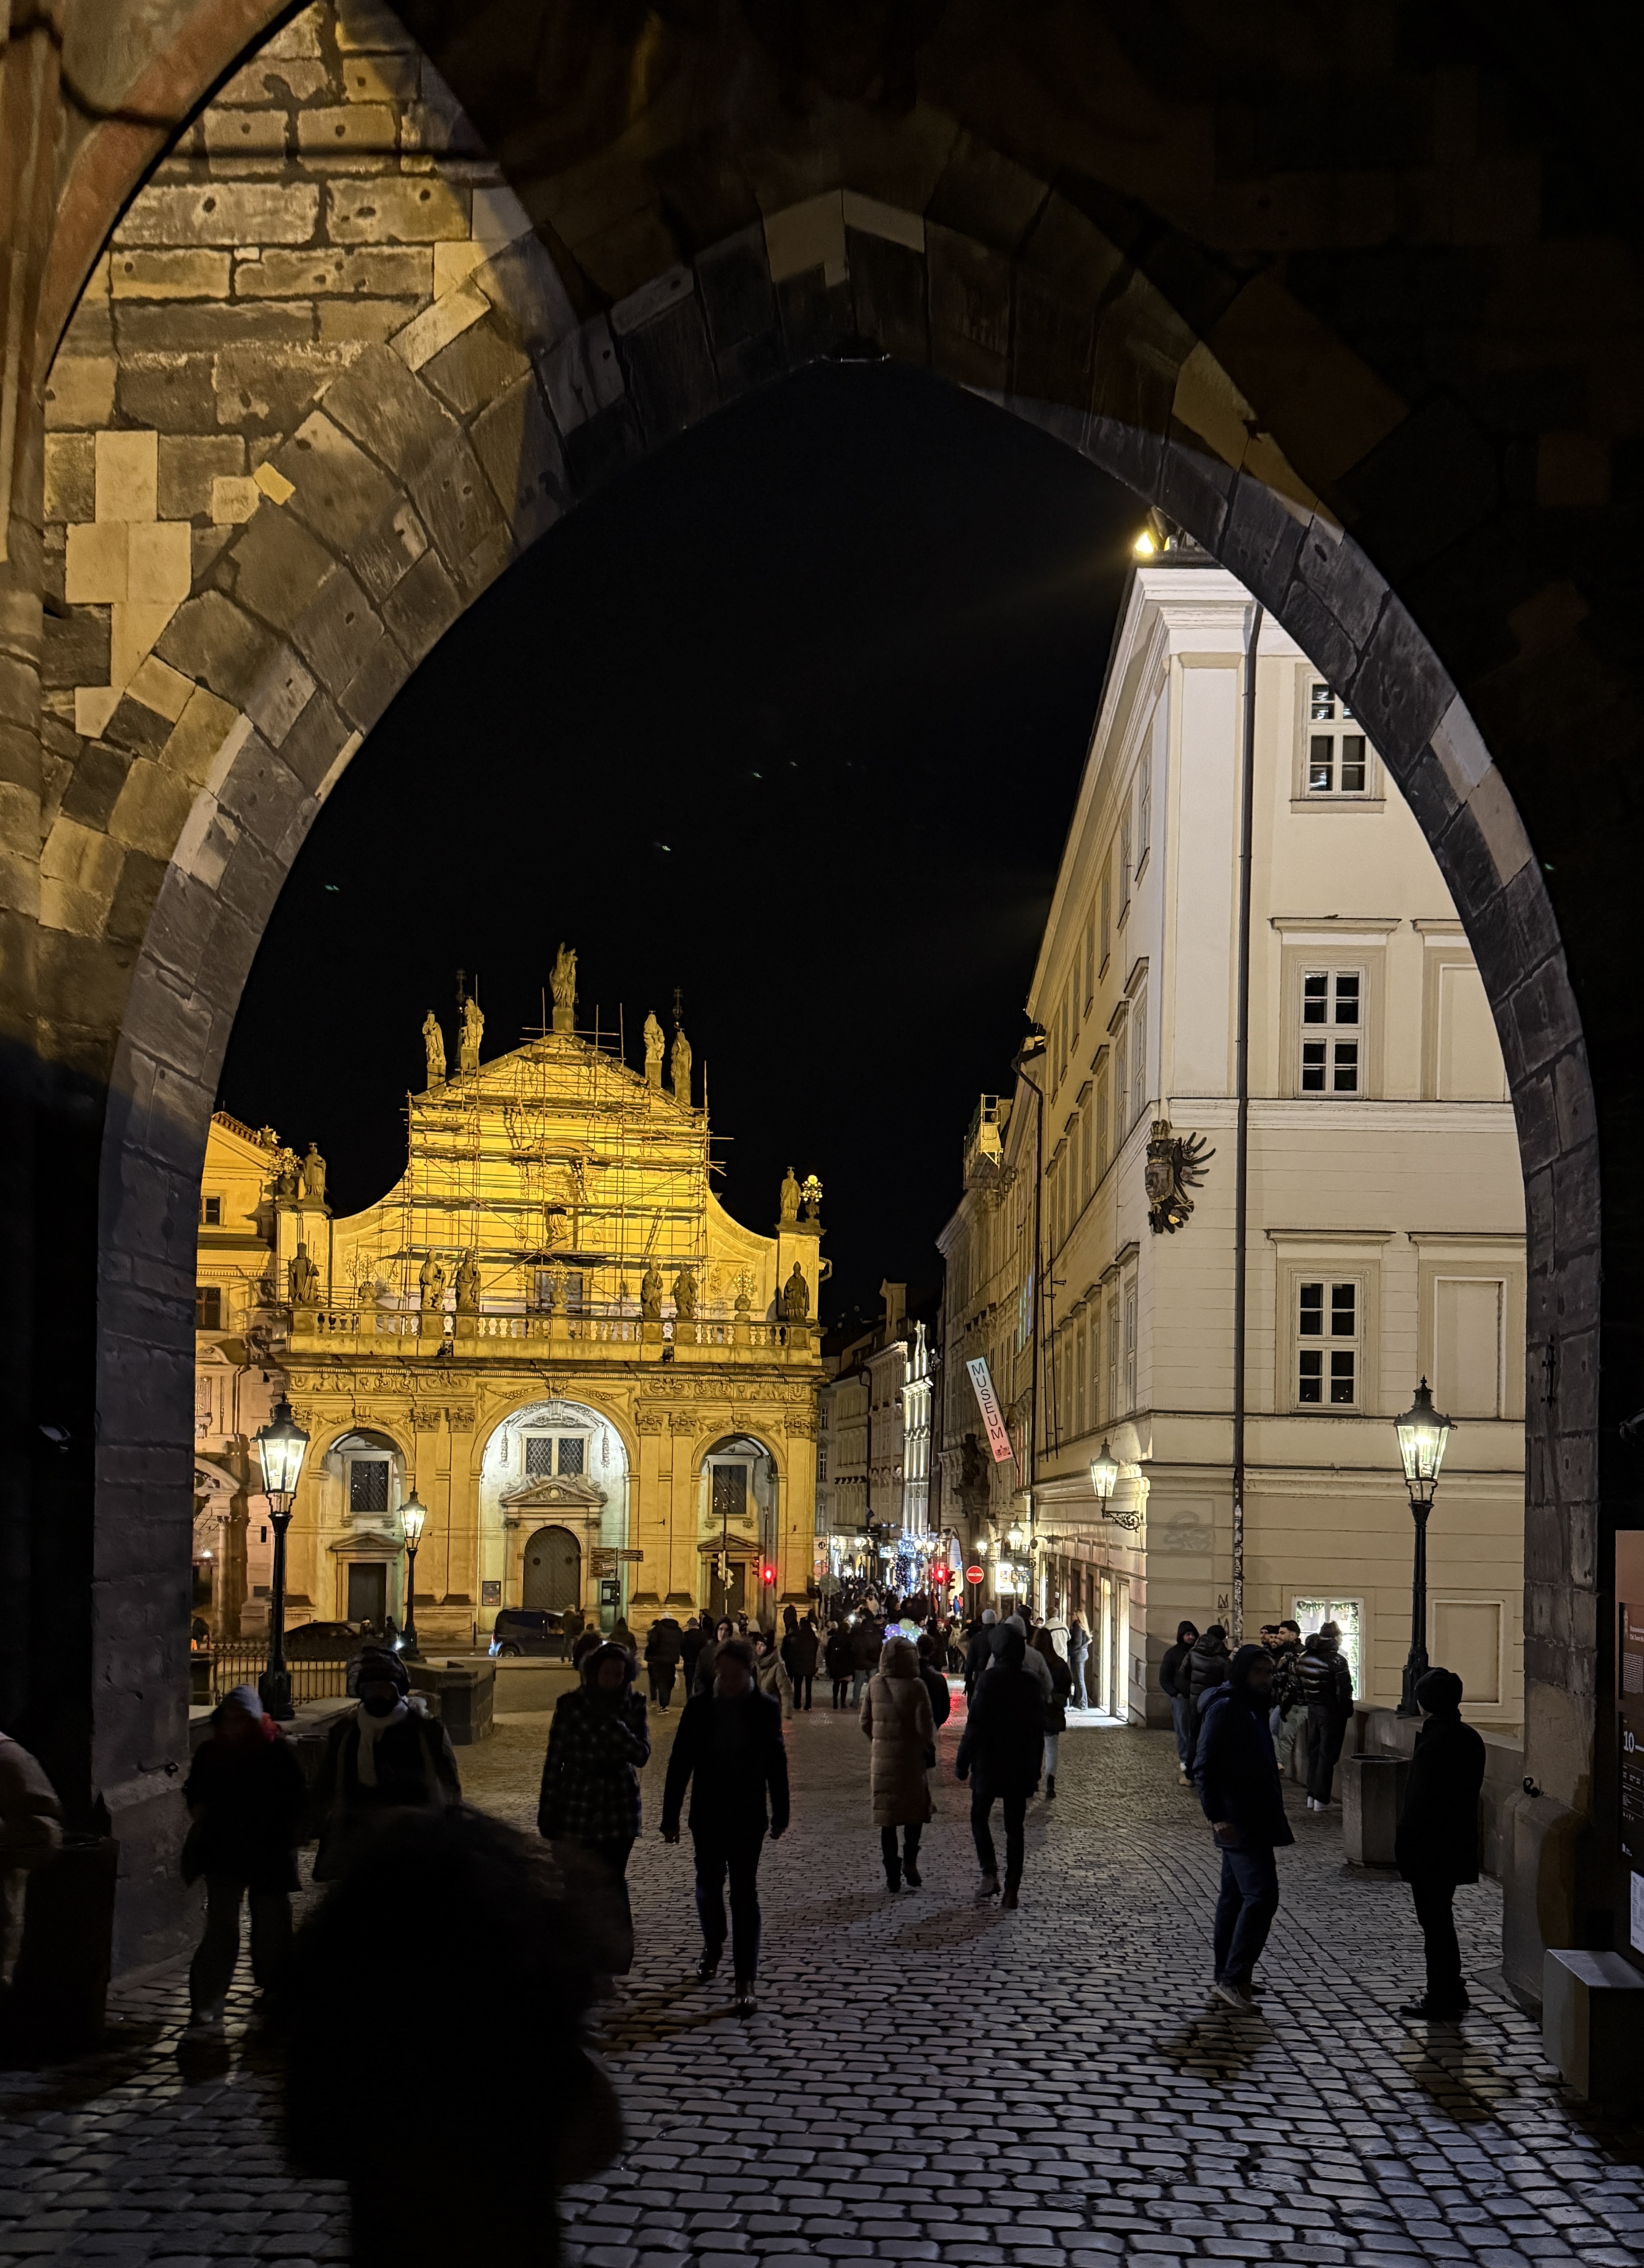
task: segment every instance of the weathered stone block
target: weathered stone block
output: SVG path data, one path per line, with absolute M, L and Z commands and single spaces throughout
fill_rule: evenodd
M 334 243 L 429 243 L 437 239 L 466 238 L 470 233 L 468 194 L 432 175 L 385 176 L 377 179 L 333 181 L 327 186 L 327 232 Z M 276 241 L 306 240 L 303 238 L 273 238 Z M 247 231 L 247 240 L 254 240 L 259 232 Z
M 402 476 L 422 463 L 458 429 L 449 414 L 389 348 L 368 349 L 326 393 L 325 412 L 381 462 Z
M 628 370 L 629 392 L 647 438 L 652 442 L 684 430 L 718 406 L 719 392 L 701 309 L 694 297 L 679 300 L 669 311 L 638 327 L 623 338 L 620 352 Z
M 412 320 L 393 340 L 394 350 L 409 370 L 419 371 L 448 343 L 486 315 L 489 303 L 482 293 L 465 284 L 442 297 Z
M 332 86 L 332 74 L 318 50 L 310 57 L 281 56 L 265 46 L 255 57 L 224 84 L 217 99 L 230 106 L 294 105 L 308 101 Z
M 121 303 L 116 320 L 116 335 L 121 353 L 180 352 L 215 354 L 226 349 L 304 344 L 312 341 L 314 328 L 312 309 L 305 302 L 231 302 L 225 299 L 180 304 Z
M 128 527 L 125 522 L 110 520 L 74 526 L 69 529 L 65 568 L 65 595 L 70 604 L 106 604 L 124 601 L 127 596 Z
M 307 253 L 261 248 L 236 254 L 233 284 L 236 298 L 346 297 L 420 298 L 432 290 L 433 254 L 429 246 L 404 247 L 375 247 L 353 251 L 319 246 Z
M 170 434 L 213 431 L 220 423 L 212 357 L 203 354 L 147 354 L 123 358 L 118 366 L 117 402 L 120 416 L 131 425 L 150 427 Z
M 549 404 L 561 434 L 567 435 L 620 398 L 624 390 L 623 373 L 618 361 L 608 322 L 602 315 L 587 323 L 548 353 L 541 366 Z
M 114 231 L 115 257 L 127 246 L 226 246 L 306 243 L 312 238 L 319 218 L 319 188 L 299 181 L 214 181 L 186 186 L 149 186 L 142 191 Z
M 379 604 L 428 549 L 428 537 L 409 502 L 397 504 L 378 526 L 363 536 L 352 549 L 349 565 L 370 596 Z
M 280 630 L 289 632 L 334 565 L 333 555 L 286 510 L 260 511 L 227 556 L 236 597 Z
M 221 591 L 202 592 L 183 603 L 157 643 L 157 654 L 181 674 L 206 685 L 238 707 L 248 696 L 280 643 L 275 632 Z
M 393 108 L 386 104 L 354 99 L 338 107 L 305 108 L 297 115 L 297 145 L 304 156 L 327 155 L 353 158 L 364 157 L 396 158 L 398 151 L 397 120 Z
M 246 447 L 242 438 L 213 433 L 206 436 L 160 436 L 157 455 L 157 510 L 163 519 L 190 519 L 217 517 L 212 502 L 216 482 L 245 475 Z
M 231 255 L 227 251 L 204 250 L 150 251 L 134 248 L 113 255 L 110 263 L 111 290 L 114 300 L 162 300 L 226 298 L 230 291 Z
M 285 508 L 339 551 L 346 551 L 369 526 L 381 519 L 394 501 L 394 485 L 385 472 L 322 410 L 314 411 L 305 419 L 277 458 L 278 467 L 293 483 L 294 492 Z
M 107 682 L 109 660 L 109 616 L 105 609 L 76 606 L 67 620 L 48 616 L 40 658 L 40 685 L 48 688 Z
M 49 434 L 45 438 L 43 507 L 47 519 L 62 521 L 91 520 L 95 506 L 94 437 L 89 433 Z
M 395 639 L 414 666 L 422 661 L 463 611 L 466 600 L 452 582 L 437 553 L 429 551 L 409 571 L 383 604 L 384 617 Z
M 385 343 L 401 332 L 417 311 L 415 300 L 380 300 L 338 298 L 316 303 L 318 337 L 324 343 L 341 345 L 351 353 L 363 346 Z
M 527 236 L 495 252 L 471 270 L 473 286 L 484 293 L 503 320 L 509 334 L 533 354 L 569 336 L 576 327 L 576 316 L 550 256 L 533 236 Z M 461 248 L 436 247 L 436 265 L 441 250 Z
M 45 424 L 48 431 L 94 428 L 107 424 L 113 414 L 118 366 L 112 356 L 93 357 L 58 357 L 53 364 L 45 391 Z
M 421 74 L 421 58 L 415 53 L 344 53 L 341 75 L 344 95 L 350 102 L 400 105 L 416 97 Z
M 370 731 L 393 701 L 410 674 L 406 659 L 391 637 L 385 636 L 340 695 L 340 705 L 349 722 L 363 733 Z
M 384 634 L 382 623 L 353 577 L 342 567 L 334 565 L 292 629 L 292 639 L 319 681 L 335 696 L 347 687 L 371 656 Z
M 241 108 L 215 102 L 206 108 L 202 122 L 206 148 L 215 157 L 280 158 L 285 154 L 289 137 L 289 121 L 283 109 L 262 107 Z
M 500 332 L 493 320 L 488 320 L 467 328 L 427 361 L 424 378 L 459 416 L 467 418 L 528 372 L 532 367 L 525 355 Z
M 292 431 L 330 380 L 345 366 L 346 351 L 338 348 L 296 344 L 277 349 L 230 348 L 215 356 L 212 367 L 216 425 L 264 433 Z
M 567 476 L 560 440 L 532 378 L 521 379 L 477 419 L 471 431 L 472 443 L 502 504 L 517 546 L 524 549 L 557 519 L 564 508 Z
M 473 453 L 466 441 L 459 438 L 449 445 L 409 480 L 413 496 L 422 521 L 445 559 L 458 570 L 488 533 L 503 526 L 501 512 Z

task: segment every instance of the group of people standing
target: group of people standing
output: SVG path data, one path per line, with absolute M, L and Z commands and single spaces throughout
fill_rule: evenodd
M 1354 1711 L 1354 1691 L 1350 1665 L 1343 1651 L 1339 1627 L 1329 1620 L 1305 1638 L 1295 1619 L 1261 1627 L 1259 1645 L 1272 1666 L 1268 1694 L 1269 1722 L 1279 1771 L 1288 1772 L 1301 1728 L 1307 1728 L 1307 1806 L 1310 1811 L 1324 1812 L 1332 1801 L 1333 1778 Z M 1224 1626 L 1212 1623 L 1201 1635 L 1193 1622 L 1184 1620 L 1160 1664 L 1158 1684 L 1170 1700 L 1182 1786 L 1191 1785 L 1193 1758 L 1202 1713 L 1215 1690 L 1230 1678 L 1233 1659 Z

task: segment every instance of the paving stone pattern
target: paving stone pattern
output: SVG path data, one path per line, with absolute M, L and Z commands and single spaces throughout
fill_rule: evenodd
M 604 2032 L 631 2135 L 623 2161 L 563 2200 L 569 2257 L 586 2268 L 743 2268 L 886 2259 L 1029 2268 L 1105 2268 L 1116 2260 L 1290 2261 L 1368 2268 L 1425 2262 L 1633 2264 L 1644 2260 L 1644 2185 L 1635 2134 L 1591 2122 L 1563 2094 L 1530 2021 L 1495 1986 L 1501 1901 L 1488 1882 L 1458 1900 L 1476 2009 L 1461 2031 L 1403 2023 L 1395 2010 L 1419 1974 L 1419 1940 L 1401 1885 L 1345 1871 L 1338 1822 L 1297 1812 L 1259 2020 L 1239 2020 L 1207 1999 L 1207 1920 L 1217 1864 L 1193 1798 L 1176 1786 L 1169 1735 L 1080 1726 L 1064 1741 L 1059 1799 L 1032 1807 L 1023 1910 L 976 1907 L 964 1794 L 950 1776 L 957 1720 L 943 1732 L 940 1817 L 927 1831 L 923 1889 L 893 1898 L 883 1889 L 865 1795 L 865 1746 L 852 1720 L 818 1710 L 790 1731 L 796 1822 L 763 1867 L 766 1940 L 760 2014 L 745 2026 L 730 2015 L 724 1989 L 696 1987 L 688 1847 L 670 1851 L 655 1833 L 669 1717 L 646 1781 L 648 1833 L 631 1867 L 641 1953 Z M 0 2266 L 40 2259 L 124 2264 L 346 2258 L 346 2222 L 337 2187 L 287 2176 L 271 2131 L 268 2077 L 238 2058 L 227 2074 L 188 2084 L 174 2059 L 184 1993 L 177 1968 L 118 1994 L 131 2045 L 75 2072 L 8 2077 L 0 2094 Z M 547 1721 L 515 1717 L 463 1761 L 469 1793 L 490 1810 L 530 1822 Z

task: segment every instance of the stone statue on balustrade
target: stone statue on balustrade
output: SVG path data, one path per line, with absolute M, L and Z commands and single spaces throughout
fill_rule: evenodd
M 309 1307 L 318 1304 L 319 1293 L 319 1271 L 309 1254 L 305 1242 L 299 1241 L 290 1266 L 290 1282 L 291 1303 L 294 1307 Z
M 459 1314 L 472 1314 L 479 1312 L 481 1283 L 476 1252 L 471 1248 L 463 1254 L 456 1272 L 454 1283 L 456 1309 Z
M 422 1028 L 426 1057 L 427 1083 L 430 1088 L 444 1082 L 446 1076 L 446 1061 L 443 1028 L 431 1008 L 425 1016 Z
M 447 1273 L 440 1262 L 430 1253 L 425 1259 L 419 1275 L 422 1311 L 426 1314 L 437 1311 L 443 1307 Z
M 664 1049 L 664 1039 L 662 1027 L 653 1012 L 648 1012 L 643 1028 L 644 1064 L 644 1078 L 647 1087 L 657 1091 L 661 1090 L 663 1084 L 663 1059 Z
M 553 1028 L 555 1033 L 570 1033 L 574 1030 L 576 953 L 561 943 L 558 946 L 550 977 L 550 986 L 554 1001 Z
M 672 1094 L 677 1102 L 688 1108 L 691 1103 L 692 1049 L 683 1029 L 679 1027 L 675 1033 L 672 1043 L 671 1067 Z
M 802 1189 L 791 1165 L 786 1170 L 780 1189 L 780 1224 L 784 1226 L 793 1225 L 798 1219 Z
M 686 1262 L 681 1266 L 676 1278 L 673 1291 L 676 1320 L 694 1322 L 697 1316 L 698 1290 L 696 1278 L 689 1263 Z
M 464 1073 L 476 1072 L 479 1068 L 481 1044 L 483 1034 L 485 1020 L 476 1000 L 471 996 L 464 1000 L 462 1011 L 463 1027 L 459 1043 L 459 1071 Z
M 301 1167 L 302 1194 L 306 1200 L 323 1204 L 326 1197 L 327 1165 L 312 1140 Z
M 790 1324 L 808 1321 L 810 1310 L 810 1290 L 801 1263 L 796 1261 L 789 1277 L 782 1287 L 782 1304 L 783 1319 Z
M 660 1322 L 664 1285 L 661 1274 L 653 1259 L 648 1265 L 641 1285 L 641 1311 L 643 1321 Z

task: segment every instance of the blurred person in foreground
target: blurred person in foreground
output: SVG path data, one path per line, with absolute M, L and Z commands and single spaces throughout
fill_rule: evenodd
M 1462 1679 L 1446 1668 L 1432 1668 L 1415 1684 L 1415 1699 L 1425 1718 L 1414 1744 L 1407 1790 L 1395 1838 L 1395 1863 L 1410 1887 L 1425 1942 L 1427 1987 L 1424 1996 L 1400 2008 L 1402 2017 L 1453 2022 L 1470 2008 L 1452 1909 L 1456 1888 L 1479 1881 L 1479 1803 L 1486 1763 L 1486 1745 L 1478 1732 L 1461 1719 Z
M 555 2193 L 606 2166 L 622 2146 L 621 2118 L 612 2086 L 583 2046 L 582 2021 L 593 1992 L 594 1961 L 546 1849 L 510 1826 L 461 1806 L 385 1814 L 354 1839 L 324 1900 L 295 1933 L 288 1984 L 283 2120 L 287 2153 L 301 2171 L 348 2183 L 354 2268 L 450 2268 L 483 2250 L 552 2264 L 559 2251 Z M 415 2059 L 385 2055 L 371 2036 L 405 2021 L 411 2027 Z

